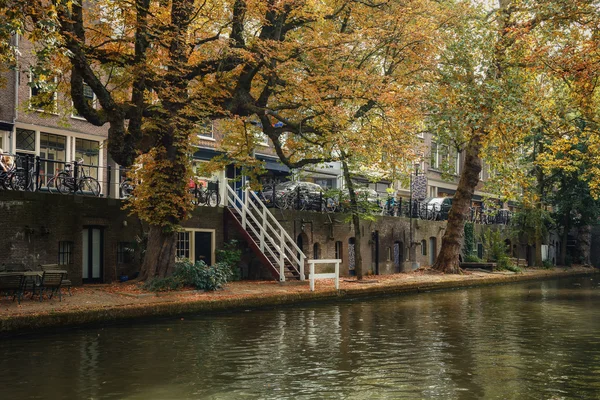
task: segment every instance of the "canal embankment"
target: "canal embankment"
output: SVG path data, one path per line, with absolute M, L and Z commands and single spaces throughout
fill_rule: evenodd
M 476 271 L 461 275 L 445 275 L 426 269 L 422 269 L 409 273 L 380 276 L 370 276 L 361 281 L 342 277 L 339 290 L 335 290 L 332 280 L 316 281 L 316 291 L 310 292 L 308 281 L 300 282 L 246 281 L 229 283 L 224 289 L 215 292 L 181 291 L 154 294 L 142 291 L 136 284 L 93 285 L 73 288 L 73 295 L 63 294 L 62 302 L 56 297 L 39 302 L 37 298 L 24 298 L 20 304 L 4 296 L 0 301 L 0 336 L 37 332 L 45 332 L 50 328 L 119 323 L 161 317 L 182 317 L 193 314 L 239 311 L 296 304 L 415 293 L 520 282 L 531 280 L 554 279 L 594 274 L 599 271 L 593 268 L 578 266 L 569 268 L 539 269 L 527 269 L 520 273 L 503 272 L 489 273 Z

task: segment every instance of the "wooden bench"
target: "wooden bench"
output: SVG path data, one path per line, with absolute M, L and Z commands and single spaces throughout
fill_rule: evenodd
M 13 294 L 13 302 L 16 297 L 19 305 L 20 301 L 23 294 L 23 289 L 25 277 L 22 273 L 15 272 L 17 273 L 2 273 L 0 276 L 0 293 L 7 293 L 7 295 Z
M 58 264 L 40 264 L 40 268 L 42 271 L 61 270 L 65 267 Z M 72 283 L 68 278 L 69 277 L 65 276 L 62 281 L 61 286 L 67 288 L 69 296 L 73 296 L 70 290 Z
M 482 269 L 491 271 L 495 268 L 497 264 L 493 262 L 460 262 L 460 267 L 464 269 Z

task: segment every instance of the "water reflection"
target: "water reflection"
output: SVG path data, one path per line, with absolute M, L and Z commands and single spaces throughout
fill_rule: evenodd
M 600 340 L 596 335 L 600 326 L 596 310 L 600 304 L 600 290 L 597 279 L 553 281 L 361 301 L 206 317 L 195 317 L 142 324 L 65 332 L 40 339 L 29 337 L 0 341 L 1 364 L 0 391 L 2 399 L 85 399 L 209 399 L 272 398 L 285 399 L 337 398 L 354 399 L 395 398 L 485 399 L 596 398 L 600 392 Z

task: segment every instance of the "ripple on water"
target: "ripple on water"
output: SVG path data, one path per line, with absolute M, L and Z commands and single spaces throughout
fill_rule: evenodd
M 600 301 L 597 282 L 585 279 L 532 283 L 360 301 L 205 317 L 196 317 L 106 328 L 70 331 L 41 338 L 27 337 L 0 341 L 2 399 L 63 399 L 250 399 L 254 398 L 293 399 L 456 399 L 471 398 L 502 399 L 596 399 L 600 390 L 600 321 L 596 316 Z

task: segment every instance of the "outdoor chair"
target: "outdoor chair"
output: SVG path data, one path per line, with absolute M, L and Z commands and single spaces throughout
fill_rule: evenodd
M 18 304 L 20 304 L 20 301 L 23 294 L 23 288 L 25 276 L 21 274 L 15 273 L 15 274 L 0 276 L 0 293 L 4 292 L 8 295 L 13 294 L 13 300 L 17 297 Z
M 66 273 L 62 271 L 47 270 L 43 272 L 41 280 L 37 285 L 39 289 L 40 293 L 40 302 L 42 301 L 44 293 L 49 291 L 50 293 L 48 298 L 51 299 L 54 293 L 58 293 L 59 301 L 62 301 L 61 286 L 63 279 L 66 275 Z
M 60 270 L 64 267 L 58 264 L 40 264 L 39 266 L 42 271 L 45 271 Z M 73 283 L 69 280 L 67 275 L 66 274 L 62 281 L 61 286 L 67 288 L 69 296 L 73 296 L 70 289 Z

